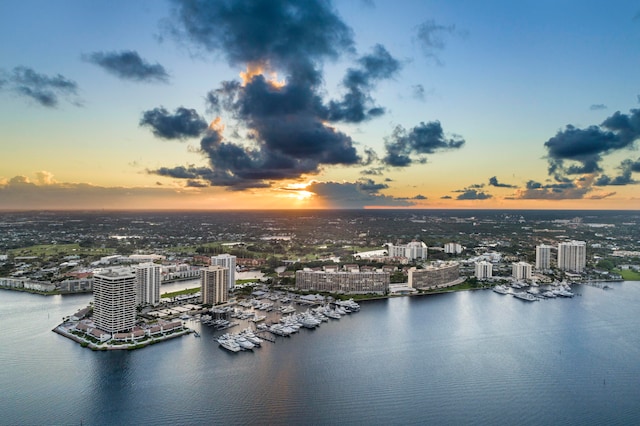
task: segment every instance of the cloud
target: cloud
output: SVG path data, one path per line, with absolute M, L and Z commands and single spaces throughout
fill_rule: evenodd
M 466 141 L 459 136 L 454 134 L 452 138 L 445 137 L 443 130 L 439 121 L 434 121 L 426 123 L 422 122 L 407 132 L 402 126 L 397 126 L 390 137 L 385 142 L 386 155 L 382 160 L 384 164 L 395 167 L 405 167 L 410 165 L 415 161 L 421 161 L 412 158 L 412 155 L 431 154 L 443 150 L 460 149 Z
M 487 199 L 492 198 L 492 195 L 485 192 L 474 189 L 466 189 L 460 194 L 455 198 L 458 200 L 483 200 Z
M 52 108 L 58 106 L 60 97 L 67 98 L 73 104 L 79 106 L 80 102 L 72 99 L 72 95 L 76 95 L 78 88 L 77 83 L 59 74 L 51 77 L 37 72 L 30 68 L 22 66 L 18 66 L 13 69 L 11 73 L 2 78 L 3 84 L 0 84 L 0 89 L 6 85 L 9 89 L 21 96 L 29 98 L 42 106 Z
M 123 80 L 130 80 L 140 82 L 167 82 L 169 77 L 164 67 L 158 63 L 154 64 L 149 63 L 140 57 L 137 52 L 128 50 L 117 52 L 95 52 L 88 54 L 82 56 L 84 60 L 99 66 L 109 73 Z
M 354 52 L 353 32 L 340 18 L 327 1 L 317 0 L 300 1 L 294 0 L 258 0 L 239 2 L 196 0 L 174 1 L 175 7 L 174 19 L 170 29 L 173 35 L 209 52 L 222 53 L 231 65 L 258 64 L 276 69 L 285 69 L 293 80 L 315 85 L 320 82 L 320 75 L 315 63 L 324 59 L 337 58 L 342 52 Z
M 333 122 L 359 122 L 380 116 L 386 110 L 374 102 L 372 92 L 380 81 L 394 76 L 401 66 L 382 45 L 376 45 L 370 53 L 356 58 L 352 30 L 341 20 L 328 1 L 260 0 L 245 2 L 216 2 L 195 0 L 190 1 L 174 1 L 175 12 L 169 28 L 173 36 L 205 52 L 223 56 L 231 66 L 241 66 L 247 70 L 241 73 L 242 81 L 225 81 L 205 95 L 207 110 L 223 115 L 232 121 L 228 124 L 240 136 L 244 131 L 244 141 L 238 142 L 227 140 L 220 129 L 208 129 L 201 138 L 200 152 L 208 162 L 205 170 L 186 169 L 199 179 L 215 186 L 226 186 L 233 190 L 270 186 L 277 180 L 298 178 L 319 173 L 325 165 L 368 165 L 376 159 L 366 152 L 363 160 L 350 136 L 335 128 Z M 342 84 L 346 92 L 341 99 L 326 102 L 323 98 L 327 92 L 323 87 L 322 65 L 324 61 L 338 59 L 343 54 L 355 59 L 355 66 L 348 68 Z M 164 167 L 150 173 L 184 172 L 179 168 Z
M 417 27 L 416 32 L 416 37 L 422 49 L 424 55 L 438 64 L 441 64 L 439 53 L 446 47 L 446 40 L 448 37 L 456 35 L 465 37 L 467 32 L 456 31 L 456 25 L 444 25 L 436 23 L 434 20 L 426 20 Z
M 357 182 L 353 183 L 347 182 L 340 183 L 336 182 L 314 182 L 307 187 L 306 190 L 312 192 L 323 201 L 326 207 L 337 208 L 359 208 L 379 206 L 388 206 L 405 207 L 415 205 L 410 201 L 391 197 L 368 191 L 361 183 Z
M 39 185 L 51 185 L 57 183 L 53 177 L 53 174 L 47 171 L 40 171 L 36 173 L 36 180 Z
M 393 77 L 400 69 L 400 62 L 392 57 L 382 45 L 378 44 L 374 47 L 373 52 L 358 59 L 359 68 L 349 68 L 342 82 L 347 91 L 341 101 L 331 101 L 328 106 L 328 120 L 335 122 L 341 121 L 354 123 L 358 123 L 384 114 L 384 108 L 375 106 L 369 92 L 373 89 L 378 81 Z
M 440 199 L 452 199 L 452 197 L 448 195 L 443 195 L 445 196 L 441 196 Z
M 361 171 L 360 174 L 364 175 L 379 176 L 383 175 L 383 171 L 386 169 L 383 167 L 375 167 L 367 169 Z
M 413 98 L 421 101 L 425 101 L 426 97 L 426 92 L 424 86 L 421 84 L 411 85 L 412 95 Z
M 161 209 L 169 205 L 176 205 L 182 203 L 200 202 L 197 192 L 158 187 L 148 188 L 103 187 L 84 183 L 72 183 L 56 182 L 51 179 L 43 184 L 31 182 L 26 176 L 15 176 L 4 183 L 0 182 L 0 206 L 5 209 L 25 210 L 46 209 L 58 209 L 62 210 L 77 209 L 100 209 L 123 208 L 146 209 L 152 208 Z M 38 179 L 45 175 L 39 174 Z
M 357 182 L 358 188 L 362 191 L 368 193 L 376 193 L 383 189 L 387 189 L 389 187 L 387 184 L 383 184 L 377 183 L 371 179 L 359 179 Z
M 571 181 L 565 181 L 557 183 L 545 184 L 531 180 L 527 182 L 525 188 L 517 190 L 515 195 L 509 199 L 544 199 L 551 200 L 582 199 L 586 198 L 593 199 L 600 199 L 616 194 L 612 193 L 605 194 L 601 193 L 592 194 L 594 182 L 596 178 L 595 174 L 581 176 Z
M 207 129 L 208 125 L 206 121 L 193 109 L 189 109 L 182 107 L 177 108 L 174 114 L 170 114 L 164 107 L 158 107 L 144 112 L 139 124 L 141 126 L 146 126 L 150 127 L 154 135 L 163 139 L 182 139 L 199 136 Z
M 500 183 L 499 184 L 498 180 L 496 176 L 492 176 L 494 177 L 489 178 L 489 186 L 499 187 L 506 188 L 517 188 L 517 186 L 508 184 Z
M 603 156 L 622 149 L 633 147 L 634 142 L 640 138 L 640 109 L 632 109 L 629 114 L 623 114 L 618 111 L 606 119 L 598 126 L 591 126 L 585 129 L 579 129 L 573 126 L 569 125 L 543 144 L 548 150 L 549 173 L 558 181 L 565 180 L 564 175 L 591 173 L 603 171 L 600 165 Z M 568 161 L 572 163 L 568 165 L 564 164 Z
M 612 177 L 605 174 L 600 175 L 594 183 L 595 186 L 620 186 L 640 183 L 632 178 L 632 172 L 640 172 L 640 157 L 638 160 L 634 161 L 630 159 L 623 160 L 618 168 L 621 172 L 618 176 Z
M 603 104 L 593 104 L 590 106 L 590 110 L 595 111 L 599 110 L 603 110 L 607 109 L 607 106 Z

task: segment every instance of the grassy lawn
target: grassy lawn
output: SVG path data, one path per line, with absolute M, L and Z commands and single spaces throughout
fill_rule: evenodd
M 618 269 L 614 270 L 615 273 L 619 273 L 623 278 L 624 280 L 633 281 L 640 281 L 640 273 L 632 270 L 626 269 L 628 270 L 616 270 Z
M 182 295 L 192 294 L 196 293 L 200 291 L 200 287 L 196 287 L 196 288 L 185 289 L 180 291 L 168 292 L 161 295 L 162 298 L 170 298 Z
M 58 244 L 38 245 L 9 250 L 9 254 L 17 257 L 24 256 L 30 256 L 45 257 L 49 256 L 62 255 L 66 256 L 71 255 L 108 255 L 113 254 L 116 250 L 109 248 L 87 248 L 81 247 L 77 244 Z

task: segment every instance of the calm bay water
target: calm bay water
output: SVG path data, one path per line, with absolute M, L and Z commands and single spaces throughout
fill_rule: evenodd
M 0 290 L 0 425 L 67 424 L 439 424 L 640 424 L 640 315 L 640 282 L 611 283 L 612 291 L 575 285 L 578 297 L 529 303 L 488 291 L 468 292 L 364 302 L 360 312 L 270 343 L 266 342 L 252 353 L 231 354 L 219 348 L 214 338 L 221 333 L 191 321 L 202 337 L 187 336 L 135 351 L 92 352 L 50 331 L 64 317 L 87 305 L 91 295 L 46 297 Z

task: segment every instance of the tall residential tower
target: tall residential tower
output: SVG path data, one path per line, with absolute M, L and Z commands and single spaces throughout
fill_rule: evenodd
M 144 263 L 136 265 L 134 268 L 136 275 L 136 305 L 146 305 L 148 304 L 155 305 L 159 304 L 160 300 L 161 265 L 153 263 Z
M 563 242 L 558 244 L 558 269 L 581 273 L 584 269 L 586 265 L 586 242 L 582 241 L 572 241 L 568 242 Z
M 135 326 L 136 318 L 136 303 L 135 299 L 136 295 L 136 276 L 133 270 L 128 268 L 114 268 L 95 273 L 93 280 L 94 308 L 93 313 L 94 321 L 97 327 L 103 331 L 111 333 L 122 332 L 130 330 Z
M 218 265 L 214 265 L 201 270 L 201 296 L 203 304 L 214 305 L 218 303 L 225 303 L 228 299 L 228 293 L 229 269 Z
M 229 290 L 233 288 L 235 284 L 236 258 L 237 257 L 229 254 L 223 254 L 211 257 L 211 265 L 218 265 L 227 268 L 229 272 L 228 277 L 227 289 Z

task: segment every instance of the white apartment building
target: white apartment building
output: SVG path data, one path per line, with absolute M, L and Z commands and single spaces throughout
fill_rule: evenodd
M 211 265 L 218 265 L 227 268 L 229 272 L 228 277 L 227 289 L 230 290 L 235 286 L 236 259 L 237 257 L 229 254 L 220 254 L 222 255 L 212 256 L 211 259 Z
M 139 305 L 148 305 L 146 304 L 157 305 L 160 301 L 161 266 L 154 263 L 143 263 L 137 265 L 134 267 L 136 274 L 136 304 Z
M 201 293 L 202 303 L 212 305 L 223 303 L 228 301 L 228 295 L 229 269 L 219 265 L 213 265 L 201 270 Z
M 444 252 L 450 254 L 461 254 L 463 250 L 462 246 L 460 244 L 451 242 L 452 243 L 446 243 L 444 246 Z
M 394 258 L 406 258 L 412 261 L 418 259 L 427 260 L 427 245 L 423 242 L 415 240 L 405 245 L 395 245 L 391 243 L 387 243 L 388 252 L 388 256 Z
M 492 278 L 492 270 L 493 264 L 487 261 L 481 261 L 475 263 L 475 277 L 480 280 L 484 280 Z
M 520 261 L 522 262 L 512 263 L 512 275 L 514 279 L 519 281 L 530 280 L 532 279 L 532 265 L 526 262 Z
M 113 268 L 94 273 L 93 284 L 94 305 L 93 316 L 95 324 L 99 329 L 109 333 L 114 333 L 128 331 L 132 329 L 135 325 L 136 319 L 136 276 L 133 270 L 129 268 Z
M 569 271 L 580 273 L 583 271 L 586 265 L 586 242 L 582 241 L 571 241 L 569 242 L 563 242 L 558 244 L 558 269 Z
M 551 269 L 551 252 L 552 246 L 542 244 L 537 246 L 536 247 L 536 270 L 543 271 Z

